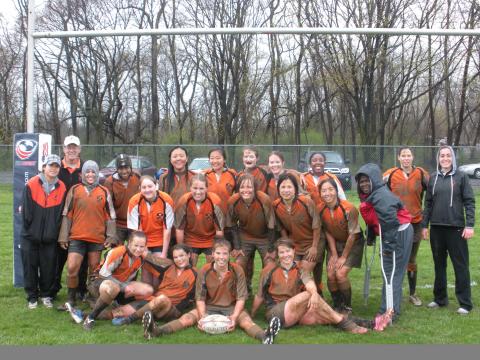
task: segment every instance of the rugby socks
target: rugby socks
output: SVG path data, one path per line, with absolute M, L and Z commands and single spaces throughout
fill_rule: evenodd
M 104 302 L 101 298 L 99 298 L 96 303 L 94 308 L 90 314 L 89 313 L 89 318 L 92 319 L 96 319 L 102 311 L 108 307 L 109 303 Z
M 67 302 L 68 302 L 72 305 L 74 305 L 76 300 L 76 298 L 77 288 L 71 288 L 69 287 L 67 291 Z
M 410 295 L 414 295 L 416 291 L 417 275 L 417 265 L 415 264 L 409 263 L 407 267 L 407 275 L 409 286 L 409 293 Z
M 346 280 L 341 282 L 337 282 L 339 290 L 341 294 L 343 304 L 342 305 L 347 308 L 351 310 L 351 294 L 352 296 L 351 288 L 351 284 L 349 279 L 347 278 Z
M 265 335 L 265 331 L 256 324 L 253 324 L 253 325 L 246 329 L 245 330 L 245 331 L 250 337 L 263 341 Z
M 176 319 L 155 329 L 154 329 L 153 333 L 155 337 L 156 336 L 167 334 L 170 334 L 183 329 L 184 325 L 177 319 Z
M 331 295 L 333 304 L 333 308 L 336 310 L 340 309 L 342 306 L 342 295 L 337 286 L 337 283 L 334 281 L 327 281 L 327 285 Z

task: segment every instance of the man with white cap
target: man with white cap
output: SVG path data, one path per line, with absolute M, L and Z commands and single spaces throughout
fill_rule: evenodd
M 65 136 L 63 147 L 64 157 L 61 162 L 60 166 L 59 179 L 65 184 L 67 193 L 73 185 L 80 183 L 82 182 L 81 173 L 83 162 L 80 157 L 81 149 L 80 139 L 74 135 Z M 57 260 L 55 281 L 52 291 L 54 298 L 62 287 L 61 282 L 63 269 L 67 260 L 68 252 L 57 245 Z M 79 277 L 79 295 L 82 296 L 87 293 L 86 286 L 88 264 L 86 260 L 85 260 L 81 267 Z M 58 310 L 65 310 L 62 305 Z
M 56 266 L 56 245 L 60 227 L 66 189 L 65 184 L 58 178 L 61 162 L 59 155 L 51 154 L 44 158 L 42 172 L 29 180 L 24 189 L 22 211 L 23 223 L 21 241 L 21 250 L 24 278 L 24 288 L 27 295 L 28 308 L 34 310 L 37 306 L 39 297 L 47 308 L 52 308 L 52 287 L 54 283 Z

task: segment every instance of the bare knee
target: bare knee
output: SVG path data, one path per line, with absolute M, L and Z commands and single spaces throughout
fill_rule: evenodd
M 103 293 L 108 295 L 109 297 L 114 298 L 119 294 L 120 290 L 120 286 L 112 281 L 110 280 L 104 280 L 100 286 L 99 291 L 101 295 Z
M 198 317 L 196 313 L 194 313 L 190 312 L 183 315 L 178 319 L 183 326 L 185 327 L 189 327 L 195 325 L 198 321 Z

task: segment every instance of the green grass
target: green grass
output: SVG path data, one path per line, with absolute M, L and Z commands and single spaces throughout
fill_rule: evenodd
M 13 240 L 12 219 L 12 186 L 0 185 L 0 263 L 1 267 L 0 280 L 0 344 L 6 345 L 123 344 L 145 343 L 140 323 L 122 327 L 115 327 L 106 321 L 98 321 L 93 331 L 85 332 L 80 326 L 73 323 L 67 314 L 39 306 L 36 310 L 27 310 L 24 290 L 12 287 L 12 244 Z M 277 342 L 281 344 L 468 344 L 478 344 L 480 336 L 480 311 L 475 307 L 469 316 L 463 317 L 456 314 L 457 303 L 454 294 L 454 288 L 449 288 L 450 305 L 446 309 L 430 310 L 425 307 L 415 308 L 404 299 L 401 319 L 381 334 L 372 332 L 364 336 L 347 334 L 329 326 L 304 327 L 299 326 L 280 332 Z M 201 333 L 194 327 L 166 337 L 154 339 L 149 343 L 180 344 L 256 344 L 257 342 L 238 329 L 232 334 L 214 336 Z M 364 306 L 362 297 L 363 285 L 363 269 L 351 271 L 354 314 L 365 317 L 372 317 L 378 308 L 380 300 L 381 275 L 378 256 L 372 271 L 370 297 L 368 306 Z M 418 293 L 426 304 L 432 299 L 432 289 L 427 287 L 433 283 L 433 267 L 429 245 L 425 240 L 420 247 L 418 258 L 419 269 L 418 284 Z M 480 227 L 477 225 L 475 237 L 469 241 L 473 300 L 477 302 L 480 297 L 480 264 L 478 260 L 480 256 Z M 261 326 L 265 325 L 262 312 L 255 319 Z M 453 272 L 449 264 L 449 284 L 453 284 Z M 254 283 L 258 282 L 259 258 L 256 262 L 257 269 Z M 356 203 L 356 194 L 348 193 L 349 199 Z M 63 289 L 58 303 L 65 300 L 66 295 Z M 480 192 L 476 191 L 477 204 L 480 204 Z

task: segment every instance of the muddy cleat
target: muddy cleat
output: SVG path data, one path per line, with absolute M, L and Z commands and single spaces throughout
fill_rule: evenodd
M 79 309 L 74 308 L 69 302 L 66 302 L 64 305 L 67 311 L 75 322 L 75 323 L 79 324 L 82 323 L 83 319 L 83 312 Z
M 415 306 L 421 306 L 422 304 L 422 302 L 420 298 L 415 294 L 409 296 L 409 302 L 413 304 Z
M 84 321 L 83 324 L 83 329 L 87 331 L 89 331 L 93 329 L 95 322 L 95 320 L 87 316 Z
M 273 317 L 270 321 L 269 325 L 265 331 L 264 337 L 262 343 L 265 344 L 273 344 L 274 342 L 275 337 L 278 333 L 280 330 L 281 326 L 281 322 L 279 318 L 277 317 Z
M 148 340 L 152 338 L 154 327 L 154 322 L 153 315 L 151 311 L 146 311 L 143 316 L 142 321 L 144 333 L 144 338 Z

